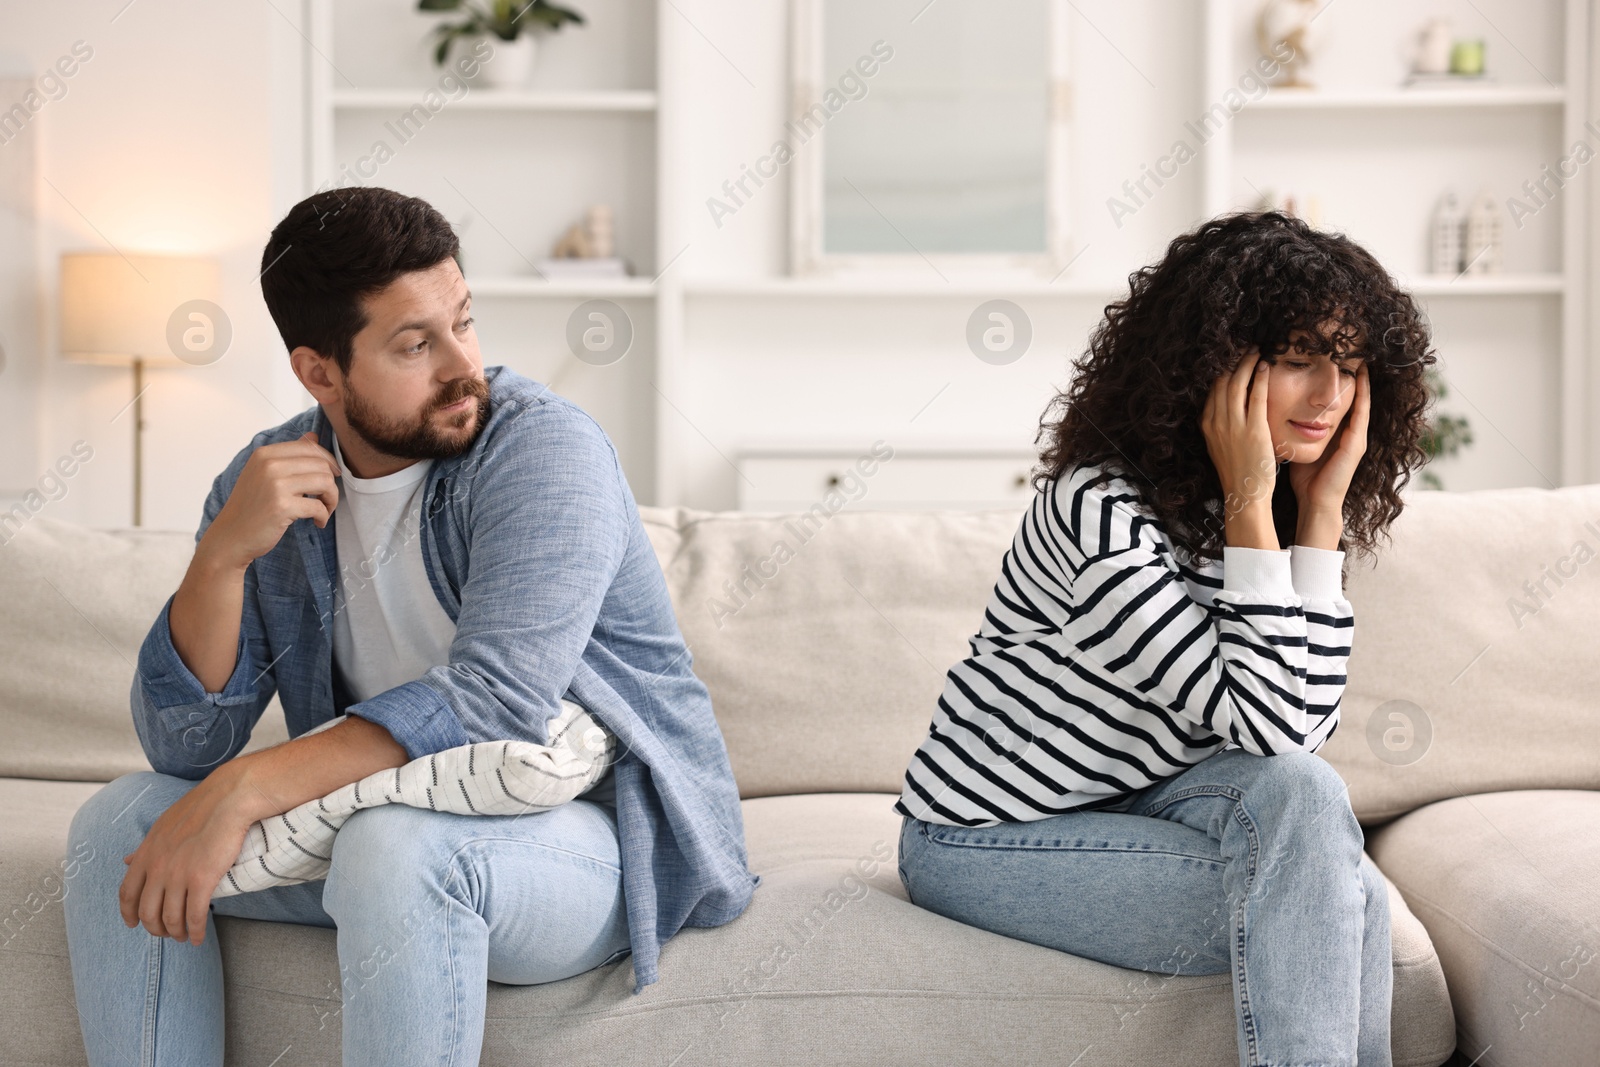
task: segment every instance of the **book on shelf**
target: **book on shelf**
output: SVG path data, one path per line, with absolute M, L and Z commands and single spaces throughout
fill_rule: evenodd
M 544 258 L 534 261 L 534 266 L 540 275 L 550 280 L 583 280 L 625 278 L 631 276 L 626 261 L 620 258 Z

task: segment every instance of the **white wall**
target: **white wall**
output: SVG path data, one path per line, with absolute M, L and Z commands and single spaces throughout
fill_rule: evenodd
M 663 243 L 689 247 L 681 262 L 690 293 L 686 310 L 678 442 L 687 457 L 681 495 L 698 507 L 733 507 L 738 479 L 723 457 L 770 442 L 822 438 L 853 447 L 882 438 L 903 449 L 949 443 L 1022 449 L 1031 447 L 1040 412 L 1066 375 L 1067 362 L 1100 317 L 1100 301 L 1056 296 L 1020 301 L 1035 327 L 1032 347 L 1021 360 L 1003 367 L 981 363 L 965 346 L 966 319 L 985 297 L 958 293 L 947 299 L 758 299 L 694 295 L 693 281 L 782 275 L 787 270 L 788 172 L 765 186 L 718 228 L 704 202 L 777 140 L 787 115 L 788 26 L 786 4 L 706 0 L 674 0 L 681 14 L 661 27 L 686 56 L 673 103 L 685 142 L 674 150 L 687 171 L 678 192 L 680 232 Z M 1078 4 L 1122 52 L 1074 17 L 1072 63 L 1078 100 L 1071 175 L 1075 240 L 1071 277 L 1117 284 L 1190 222 L 1199 194 L 1199 168 L 1184 171 L 1138 214 L 1116 227 L 1102 201 L 1169 142 L 1187 115 L 1199 74 L 1199 5 L 1152 2 Z
M 67 494 L 40 513 L 92 525 L 125 526 L 131 519 L 131 411 L 120 412 L 132 397 L 130 370 L 63 363 L 55 354 L 55 294 L 59 254 L 68 251 L 168 252 L 215 256 L 223 266 L 223 305 L 233 323 L 234 339 L 228 353 L 214 366 L 150 371 L 146 395 L 145 522 L 151 526 L 194 529 L 211 479 L 257 430 L 280 421 L 300 403 L 255 282 L 259 253 L 272 223 L 298 187 L 298 134 L 291 104 L 274 86 L 295 85 L 273 62 L 294 58 L 296 35 L 270 4 L 222 4 L 193 0 L 131 4 L 6 4 L 4 49 L 33 71 L 42 71 L 82 40 L 94 53 L 70 80 L 66 96 L 45 106 L 32 120 L 38 136 L 38 273 L 41 289 L 37 347 L 11 356 L 39 384 L 37 440 L 31 455 L 9 455 L 0 460 L 0 494 L 16 494 L 81 439 L 95 454 L 69 481 Z
M 593 415 L 611 437 L 636 496 L 647 501 L 654 497 L 655 394 L 650 385 L 655 349 L 654 305 L 647 297 L 616 300 L 633 324 L 633 344 L 622 361 L 602 367 L 582 363 L 567 349 L 566 321 L 585 300 L 582 295 L 489 295 L 495 280 L 534 282 L 536 261 L 597 202 L 612 207 L 617 252 L 643 281 L 658 271 L 655 113 L 496 109 L 474 111 L 461 91 L 452 81 L 445 86 L 450 102 L 403 143 L 391 130 L 406 107 L 334 108 L 326 172 L 314 184 L 360 180 L 421 197 L 439 209 L 458 229 L 485 364 L 501 364 L 548 385 Z M 398 89 L 407 106 L 442 79 L 431 57 L 429 29 L 442 20 L 400 0 L 337 0 L 331 4 L 329 42 L 321 43 L 309 62 L 324 75 L 331 96 L 352 90 Z M 654 90 L 656 83 L 656 0 L 587 0 L 576 5 L 586 22 L 539 38 L 530 90 Z M 379 141 L 395 153 L 385 164 L 351 176 L 355 163 L 375 157 Z
M 37 423 L 0 456 L 0 498 L 20 491 L 79 438 L 96 452 L 49 514 L 101 526 L 129 521 L 130 432 L 128 371 L 65 364 L 54 357 L 55 260 L 63 250 L 179 251 L 215 255 L 224 263 L 224 303 L 234 323 L 233 349 L 215 366 L 149 372 L 146 524 L 193 529 L 211 479 L 252 435 L 304 406 L 254 282 L 260 249 L 272 224 L 309 186 L 303 147 L 300 5 L 141 0 L 129 7 L 6 3 L 4 49 L 38 71 L 83 39 L 96 50 L 59 99 L 38 114 L 38 341 L 13 352 L 0 384 L 7 398 L 37 390 Z M 1055 296 L 1022 300 L 1036 331 L 1026 358 L 1001 368 L 978 362 L 964 346 L 964 324 L 978 297 L 817 300 L 696 294 L 696 283 L 782 276 L 787 267 L 788 174 L 779 176 L 718 228 L 704 202 L 769 146 L 782 126 L 787 99 L 788 5 L 780 0 L 676 0 L 645 20 L 631 0 L 590 0 L 596 39 L 573 38 L 547 53 L 540 77 L 553 84 L 645 89 L 658 80 L 661 94 L 659 231 L 649 256 L 659 268 L 681 251 L 663 284 L 687 286 L 680 344 L 661 368 L 641 360 L 621 394 L 598 368 L 574 367 L 563 386 L 598 410 L 615 437 L 630 423 L 647 428 L 628 440 L 633 464 L 653 436 L 654 387 L 669 397 L 662 431 L 682 454 L 673 503 L 732 507 L 738 478 L 723 458 L 772 441 L 825 440 L 852 447 L 881 437 L 901 447 L 959 444 L 1028 448 L 1042 409 L 1100 316 L 1100 300 Z M 1202 19 L 1198 2 L 1078 0 L 1071 25 L 1076 111 L 1071 182 L 1079 257 L 1070 277 L 1118 283 L 1199 217 L 1201 166 L 1189 166 L 1119 228 L 1104 201 L 1169 146 L 1199 105 Z M 1466 459 L 1440 467 L 1451 488 L 1541 483 L 1556 466 L 1558 301 L 1535 297 L 1436 306 L 1437 339 L 1463 395 L 1448 406 L 1471 417 L 1479 439 Z M 1454 14 L 1463 30 L 1486 15 L 1491 61 L 1510 80 L 1531 81 L 1534 67 L 1560 73 L 1556 2 L 1414 3 L 1417 21 L 1437 8 Z M 389 77 L 394 61 L 428 70 L 416 51 L 418 21 L 408 0 L 368 0 L 359 7 L 395 17 L 371 35 L 372 62 L 355 46 L 347 75 Z M 527 354 L 560 347 L 561 314 L 498 300 L 480 315 L 487 337 L 520 346 L 531 373 L 550 363 Z M 1339 0 L 1343 30 L 1328 55 L 1357 55 L 1373 32 L 1365 25 L 1399 5 Z M 1546 211 L 1514 251 L 1515 266 L 1557 268 L 1559 210 Z M 1367 239 L 1400 261 L 1419 255 L 1421 225 L 1386 221 L 1380 214 Z M 1271 119 L 1239 140 L 1242 167 L 1270 152 Z M 615 44 L 612 66 L 583 59 L 597 42 Z M 1400 167 L 1395 194 L 1409 204 L 1418 183 Z M 677 345 L 643 322 L 642 345 Z M 1550 136 L 1531 130 L 1521 151 L 1538 152 Z M 1309 170 L 1315 161 L 1290 153 L 1280 165 Z M 648 301 L 627 305 L 638 321 L 651 318 Z M 491 179 L 514 185 L 519 176 L 501 167 Z
M 781 275 L 787 267 L 788 174 L 768 183 L 718 228 L 703 203 L 772 143 L 786 118 L 787 5 L 729 0 L 679 0 L 661 28 L 684 57 L 669 122 L 685 142 L 670 149 L 686 170 L 665 244 L 689 247 L 681 263 L 689 292 L 675 405 L 683 411 L 674 444 L 686 455 L 679 481 L 683 501 L 705 507 L 733 507 L 738 477 L 725 460 L 747 446 L 819 437 L 855 445 L 881 437 L 906 448 L 955 441 L 1024 448 L 1031 443 L 1039 414 L 1100 316 L 1102 300 L 1066 297 L 1021 299 L 1036 328 L 1032 350 L 1020 361 L 1000 368 L 976 361 L 963 343 L 967 317 L 983 296 L 953 294 L 949 299 L 759 299 L 694 295 L 694 281 Z M 1361 115 L 1254 115 L 1236 122 L 1234 204 L 1247 207 L 1255 182 L 1319 192 L 1326 225 L 1343 228 L 1402 275 L 1425 270 L 1426 222 L 1434 200 L 1452 182 L 1467 196 L 1483 186 L 1503 198 L 1560 152 L 1561 126 L 1554 112 L 1515 111 L 1500 113 Z M 1201 3 L 1087 1 L 1071 5 L 1071 63 L 1075 94 L 1071 191 L 1077 259 L 1067 277 L 1116 285 L 1202 217 L 1201 161 L 1188 164 L 1132 216 L 1115 223 L 1106 202 L 1170 147 L 1203 110 Z M 1437 465 L 1450 489 L 1555 484 L 1560 478 L 1561 303 L 1550 295 L 1429 301 L 1437 348 L 1453 392 L 1442 409 L 1469 417 L 1476 440 L 1462 458 Z M 1435 13 L 1453 17 L 1458 35 L 1486 37 L 1490 67 L 1503 85 L 1562 83 L 1562 4 L 1557 0 L 1418 3 L 1342 0 L 1331 10 L 1316 72 L 1327 87 L 1396 85 L 1406 68 L 1400 36 Z M 1558 204 L 1507 237 L 1507 271 L 1561 271 L 1562 217 Z M 1241 71 L 1252 53 L 1247 21 L 1256 4 L 1241 1 L 1237 53 Z M 906 3 L 907 18 L 924 5 Z

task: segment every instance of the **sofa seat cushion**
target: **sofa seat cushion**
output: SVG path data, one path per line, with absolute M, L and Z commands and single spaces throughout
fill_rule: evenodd
M 0 1061 L 21 1067 L 82 1067 L 86 1060 L 76 1012 L 61 900 L 70 892 L 79 863 L 121 863 L 121 857 L 88 856 L 67 858 L 68 831 L 72 817 L 82 803 L 104 786 L 99 782 L 43 781 L 0 777 L 0 900 L 0 1051 Z
M 911 905 L 898 879 L 893 794 L 776 795 L 743 803 L 751 865 L 765 877 L 745 915 L 722 928 L 685 930 L 663 946 L 660 982 L 635 997 L 627 959 L 562 982 L 528 988 L 491 984 L 482 1063 L 496 1065 L 657 1063 L 698 1064 L 1005 1064 L 1076 1061 L 1078 1066 L 1181 1062 L 1191 1067 L 1231 1067 L 1238 1062 L 1228 975 L 1169 979 L 1089 961 L 963 925 Z M 339 971 L 333 930 L 218 917 L 227 986 L 228 1062 L 268 1062 L 292 1046 L 295 1064 L 337 1066 L 339 1057 Z M 58 890 L 4 947 L 0 967 L 0 1042 L 24 1064 L 82 1065 Z M 1401 1067 L 1436 1067 L 1453 1048 L 1453 1021 L 1437 959 L 1423 929 L 1394 891 L 1395 1063 Z M 99 785 L 0 779 L 0 802 L 13 820 L 0 861 L 0 889 L 13 901 L 42 886 L 64 853 L 70 815 Z
M 1404 895 L 1436 946 L 1456 1013 L 1462 1050 L 1485 1067 L 1535 1067 L 1596 1062 L 1600 1055 L 1600 832 L 1600 791 L 1530 790 L 1464 796 L 1431 804 L 1368 834 L 1369 852 Z

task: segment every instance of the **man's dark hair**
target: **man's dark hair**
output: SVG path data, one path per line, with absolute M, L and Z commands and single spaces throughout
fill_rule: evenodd
M 426 270 L 459 253 L 459 240 L 447 220 L 427 202 L 386 189 L 359 186 L 316 193 L 297 203 L 273 230 L 262 256 L 261 281 L 264 300 L 288 350 L 304 345 L 334 359 L 342 372 L 348 374 L 353 354 L 353 338 L 368 323 L 360 300 L 385 288 L 403 273 Z

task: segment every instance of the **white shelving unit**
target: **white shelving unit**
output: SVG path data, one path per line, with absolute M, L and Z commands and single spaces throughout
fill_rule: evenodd
M 415 0 L 304 0 L 310 32 L 307 36 L 306 192 L 355 180 L 421 196 L 440 209 L 462 233 L 463 265 L 474 299 L 484 359 L 550 383 L 594 415 L 611 434 L 637 496 L 647 502 L 655 498 L 657 315 L 658 234 L 656 145 L 659 101 L 653 75 L 658 0 L 602 0 L 580 5 L 588 21 L 544 40 L 527 89 L 496 89 L 477 82 L 440 84 L 450 70 L 432 64 L 427 34 L 443 17 L 407 12 Z M 605 278 L 545 278 L 536 266 L 554 241 L 594 203 L 610 203 L 617 214 L 617 254 L 632 263 L 636 276 Z M 583 302 L 595 299 L 616 300 L 633 322 L 633 345 L 621 361 L 601 368 L 580 362 L 565 347 L 565 319 Z M 408 125 L 402 124 L 431 89 L 440 94 Z M 391 160 L 378 165 L 370 148 L 381 140 L 391 149 Z M 345 47 L 342 38 L 360 35 L 359 47 Z M 449 53 L 451 62 L 468 50 L 460 45 Z
M 1589 138 L 1583 122 L 1590 90 L 1588 79 L 1589 5 L 1583 0 L 1567 0 L 1559 6 L 1563 52 L 1560 84 L 1467 84 L 1443 87 L 1334 87 L 1326 89 L 1271 90 L 1246 104 L 1207 141 L 1204 154 L 1203 205 L 1206 217 L 1246 206 L 1238 182 L 1238 138 L 1251 135 L 1253 123 L 1271 122 L 1274 135 L 1299 141 L 1294 151 L 1315 143 L 1330 161 L 1365 138 L 1401 139 L 1396 129 L 1437 138 L 1482 136 L 1484 144 L 1458 146 L 1463 155 L 1474 151 L 1485 158 L 1495 151 L 1494 139 L 1510 132 L 1539 146 L 1520 163 L 1529 179 L 1539 178 L 1541 165 L 1561 158 L 1575 141 Z M 1559 354 L 1559 484 L 1573 484 L 1587 478 L 1585 414 L 1588 392 L 1584 295 L 1588 290 L 1585 241 L 1587 220 L 1585 182 L 1579 181 L 1560 197 L 1560 247 L 1541 269 L 1482 275 L 1398 274 L 1428 309 L 1447 314 L 1461 297 L 1501 300 L 1553 299 L 1561 302 Z M 1203 76 L 1206 103 L 1222 100 L 1255 58 L 1243 31 L 1256 6 L 1239 0 L 1206 0 Z M 1430 212 L 1415 217 L 1417 245 L 1422 246 Z M 1396 21 L 1397 30 L 1425 13 L 1407 9 Z M 1391 172 L 1374 175 L 1374 181 L 1406 182 L 1407 176 Z M 1368 201 L 1381 202 L 1384 189 L 1366 190 Z M 1462 192 L 1472 195 L 1471 175 L 1462 174 Z M 1508 116 L 1522 124 L 1514 129 L 1504 125 Z M 1297 128 L 1284 123 L 1292 118 L 1303 124 Z M 1427 189 L 1434 199 L 1444 190 Z M 1499 195 L 1518 190 L 1497 188 Z
M 588 0 L 589 25 L 561 31 L 567 65 L 540 70 L 527 91 L 476 91 L 451 101 L 373 182 L 427 197 L 459 225 L 470 214 L 463 240 L 487 358 L 544 379 L 595 415 L 613 437 L 640 502 L 728 508 L 750 489 L 737 465 L 781 438 L 787 452 L 819 463 L 885 435 L 905 457 L 962 454 L 1014 465 L 1046 396 L 1106 305 L 1126 292 L 1126 276 L 1182 227 L 1253 201 L 1255 185 L 1329 182 L 1330 226 L 1345 230 L 1375 253 L 1441 322 L 1486 352 L 1511 352 L 1529 364 L 1480 373 L 1483 391 L 1505 395 L 1512 425 L 1490 428 L 1454 395 L 1446 405 L 1473 417 L 1479 449 L 1502 428 L 1490 484 L 1539 484 L 1511 447 L 1561 484 L 1585 479 L 1587 384 L 1586 172 L 1541 214 L 1502 274 L 1452 276 L 1427 273 L 1426 219 L 1447 175 L 1505 196 L 1581 137 L 1588 104 L 1589 5 L 1573 0 L 1527 11 L 1519 41 L 1551 75 L 1536 81 L 1505 46 L 1491 53 L 1499 84 L 1405 88 L 1379 69 L 1387 51 L 1370 46 L 1321 91 L 1268 91 L 1228 118 L 1197 153 L 1193 199 L 1177 211 L 1171 191 L 1139 223 L 1166 212 L 1161 226 L 1107 257 L 1108 239 L 1094 237 L 1097 250 L 1055 281 L 899 275 L 848 279 L 787 277 L 787 176 L 768 185 L 727 227 L 707 221 L 707 198 L 777 137 L 789 110 L 785 4 L 743 5 L 731 0 Z M 410 109 L 437 76 L 419 46 L 429 21 L 399 14 L 394 0 L 308 0 L 307 192 L 365 148 L 364 132 Z M 1162 87 L 1164 112 L 1193 118 L 1221 99 L 1256 58 L 1246 27 L 1256 0 L 1207 0 L 1183 21 L 1200 53 L 1198 81 Z M 589 201 L 617 205 L 619 252 L 636 264 L 637 278 L 544 281 L 531 265 Z M 1126 175 L 1184 133 L 1176 119 L 1080 126 L 1119 167 L 1083 179 L 1073 210 L 1088 220 Z M 970 310 L 987 299 L 1015 299 L 1034 319 L 1036 353 L 1003 372 L 968 360 L 963 331 Z M 563 322 L 581 301 L 614 299 L 634 318 L 636 345 L 623 362 L 602 369 L 581 364 L 564 351 Z M 1334 5 L 1346 41 L 1394 41 L 1430 13 L 1425 3 Z M 1142 107 L 1143 82 L 1098 34 L 1083 34 L 1078 108 L 1097 106 L 1086 90 L 1126 76 L 1129 105 Z M 371 38 L 343 53 L 334 25 Z M 1488 20 L 1506 16 L 1504 0 L 1472 8 Z M 406 56 L 409 68 L 373 66 L 370 56 Z
M 1112 282 L 1058 281 L 986 281 L 954 280 L 950 282 L 929 281 L 919 278 L 870 278 L 848 279 L 821 277 L 817 278 L 778 278 L 696 282 L 687 284 L 684 291 L 688 298 L 712 298 L 855 299 L 860 298 L 981 299 L 1015 297 L 1111 300 L 1126 291 L 1126 284 Z
M 1539 274 L 1528 273 L 1515 275 L 1423 275 L 1399 279 L 1414 294 L 1422 297 L 1564 295 L 1566 280 L 1562 274 Z
M 538 298 L 653 298 L 656 287 L 649 278 L 599 278 L 590 280 L 560 279 L 547 280 L 517 276 L 474 276 L 471 280 L 471 288 L 475 297 Z
M 1418 109 L 1455 108 L 1484 109 L 1562 107 L 1567 101 L 1566 91 L 1558 87 L 1534 86 L 1464 86 L 1444 89 L 1412 88 L 1363 91 L 1271 90 L 1248 106 L 1258 110 L 1371 109 Z
M 654 112 L 657 104 L 656 93 L 644 91 L 546 91 L 496 90 L 468 95 L 452 105 L 467 110 L 590 112 Z M 332 105 L 337 110 L 405 109 L 416 103 L 417 89 L 348 89 L 332 91 Z

